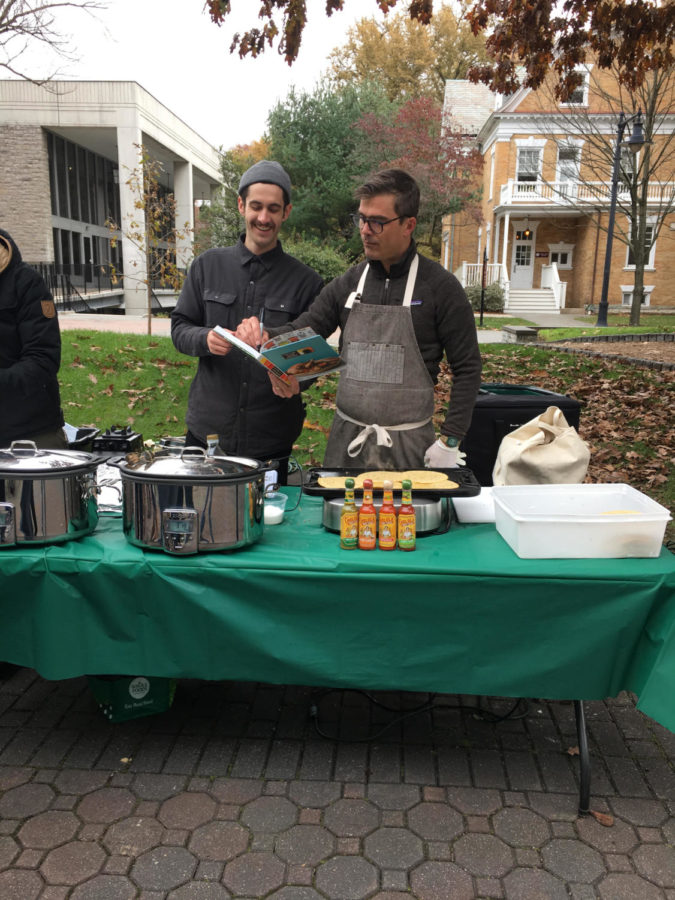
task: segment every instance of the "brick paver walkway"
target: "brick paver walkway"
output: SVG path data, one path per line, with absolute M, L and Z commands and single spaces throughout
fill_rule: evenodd
M 577 816 L 577 757 L 567 752 L 576 742 L 572 703 L 530 700 L 520 717 L 491 723 L 469 708 L 480 704 L 502 715 L 513 701 L 464 697 L 377 693 L 378 706 L 362 693 L 336 691 L 323 696 L 307 687 L 180 681 L 172 710 L 119 725 L 109 723 L 96 706 L 84 678 L 50 683 L 25 668 L 0 684 L 0 899 L 5 900 L 209 900 L 268 898 L 276 900 L 471 900 L 475 898 L 610 900 L 675 899 L 675 736 L 638 712 L 629 696 L 586 704 L 593 766 L 592 808 L 613 815 L 613 826 Z M 403 710 L 426 705 L 431 699 L 436 706 L 386 727 Z

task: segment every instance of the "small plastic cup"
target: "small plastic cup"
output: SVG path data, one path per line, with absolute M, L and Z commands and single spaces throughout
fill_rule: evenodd
M 275 525 L 283 522 L 285 509 L 288 498 L 286 494 L 279 492 L 267 492 L 264 497 L 264 521 L 265 525 Z

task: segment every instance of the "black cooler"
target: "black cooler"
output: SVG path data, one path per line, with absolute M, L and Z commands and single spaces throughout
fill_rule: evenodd
M 537 387 L 496 383 L 484 383 L 479 391 L 469 430 L 460 447 L 466 454 L 466 464 L 483 487 L 493 485 L 492 474 L 499 446 L 504 436 L 552 406 L 559 407 L 570 425 L 578 429 L 581 403 L 573 398 Z

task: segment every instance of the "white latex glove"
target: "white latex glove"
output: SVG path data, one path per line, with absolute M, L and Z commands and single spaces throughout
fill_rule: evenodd
M 465 462 L 466 454 L 460 451 L 458 447 L 448 447 L 442 440 L 438 439 L 425 451 L 424 460 L 425 467 L 435 469 L 440 469 L 453 468 L 457 466 L 466 466 Z

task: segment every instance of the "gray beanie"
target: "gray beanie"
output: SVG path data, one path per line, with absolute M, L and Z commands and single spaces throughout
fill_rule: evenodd
M 290 203 L 291 189 L 291 184 L 290 177 L 284 169 L 278 162 L 269 160 L 263 160 L 256 163 L 247 170 L 242 176 L 239 183 L 238 192 L 240 195 L 243 189 L 255 183 L 267 183 L 279 186 L 286 194 Z

